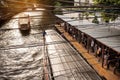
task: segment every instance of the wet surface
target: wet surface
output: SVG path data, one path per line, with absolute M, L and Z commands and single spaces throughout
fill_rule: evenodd
M 50 12 L 36 11 L 38 12 L 31 11 L 33 12 L 23 12 L 13 17 L 15 19 L 12 19 L 7 23 L 0 28 L 0 80 L 42 80 L 43 76 L 43 45 L 42 29 L 46 29 L 48 25 L 52 23 L 54 21 L 47 21 L 49 20 L 48 18 L 52 16 Z M 22 32 L 19 30 L 18 21 L 18 17 L 22 17 L 21 14 L 28 14 L 31 16 L 32 16 L 30 20 L 31 22 L 31 28 L 30 32 Z M 43 19 L 44 15 L 46 18 Z M 40 15 L 42 16 L 37 16 Z M 39 44 L 41 45 L 38 45 Z
M 100 76 L 96 73 L 94 69 L 86 62 L 81 55 L 78 55 L 81 53 L 79 53 L 70 45 L 68 41 L 67 41 L 59 35 L 56 31 L 52 30 L 47 30 L 46 43 L 47 50 L 51 65 L 52 69 L 53 76 L 55 80 L 101 80 Z M 51 43 L 49 42 L 53 42 L 49 45 L 47 45 L 47 43 Z
M 34 17 L 32 17 L 31 18 L 31 28 L 30 32 L 22 32 L 19 30 L 18 23 L 18 19 L 15 19 L 23 13 L 21 13 L 17 15 L 6 24 L 0 28 L 0 80 L 52 80 L 53 78 L 56 80 L 101 80 L 99 76 L 82 57 L 83 56 L 78 55 L 78 52 L 64 39 L 54 30 L 50 26 L 50 25 L 55 22 L 51 19 L 51 16 L 49 12 L 48 13 L 46 12 L 36 11 L 38 12 L 24 12 L 27 14 Z M 45 30 L 43 29 L 47 29 L 46 32 L 47 32 L 45 45 L 44 43 L 44 40 L 42 34 L 42 30 Z M 39 16 L 35 17 L 37 15 L 43 15 L 41 19 L 41 16 Z M 51 79 L 48 79 L 44 76 L 47 76 Z M 48 76 L 51 75 L 50 77 Z

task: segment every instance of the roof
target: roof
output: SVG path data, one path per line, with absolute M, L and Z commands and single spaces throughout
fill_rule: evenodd
M 67 19 L 64 19 L 65 15 L 61 16 L 57 15 L 57 17 L 61 18 L 62 20 L 66 22 L 72 26 L 76 27 L 77 29 L 94 38 L 107 46 L 111 48 L 120 53 L 120 29 L 118 29 L 114 27 L 114 23 L 111 23 L 107 25 L 103 24 L 96 24 L 89 22 L 91 21 L 85 20 L 76 20 L 76 21 L 73 19 L 72 18 L 70 22 L 67 21 Z
M 23 15 L 20 15 L 19 22 L 21 24 L 28 24 L 29 20 L 29 15 L 25 14 L 21 14 Z
M 96 39 L 99 41 L 109 46 L 115 50 L 120 52 L 120 36 L 116 36 L 112 37 L 104 38 Z

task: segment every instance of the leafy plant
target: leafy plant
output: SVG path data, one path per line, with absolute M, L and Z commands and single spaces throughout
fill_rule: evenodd
M 54 12 L 55 14 L 59 14 L 62 15 L 62 11 L 61 6 L 62 4 L 59 2 L 55 2 L 56 9 L 55 7 Z
M 96 15 L 92 21 L 92 23 L 94 23 L 99 24 L 99 22 L 97 18 L 97 17 Z
M 103 18 L 104 21 L 108 23 L 110 21 L 112 21 L 116 19 L 120 13 L 120 9 L 117 7 L 120 6 L 120 0 L 94 0 L 95 4 L 98 4 L 104 6 L 110 6 L 112 7 L 108 9 L 104 9 L 104 10 L 101 14 Z

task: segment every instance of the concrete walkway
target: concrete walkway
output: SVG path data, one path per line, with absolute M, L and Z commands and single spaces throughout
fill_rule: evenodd
M 63 34 L 66 38 L 67 39 L 70 41 L 73 41 L 71 42 L 71 43 L 82 55 L 88 62 L 98 73 L 99 74 L 102 76 L 103 76 L 108 80 L 120 80 L 120 75 L 115 75 L 111 69 L 110 70 L 106 70 L 108 69 L 102 67 L 101 64 L 102 63 L 97 61 L 99 60 L 94 56 L 93 57 L 92 53 L 88 53 L 86 49 L 82 46 L 83 45 L 77 42 L 78 41 L 74 41 L 73 42 L 74 39 L 66 32 L 65 32 L 63 28 L 57 25 L 56 27 L 62 34 L 63 32 L 62 36 Z

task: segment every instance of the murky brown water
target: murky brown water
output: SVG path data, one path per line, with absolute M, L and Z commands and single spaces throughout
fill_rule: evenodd
M 38 46 L 38 44 L 43 44 L 43 40 L 41 32 L 42 32 L 42 29 L 46 29 L 49 28 L 48 25 L 53 23 L 54 22 L 52 18 L 51 20 L 51 14 L 50 12 L 45 12 L 39 11 L 35 12 L 24 12 L 19 14 L 13 17 L 15 18 L 20 16 L 21 14 L 26 13 L 30 15 L 35 17 L 31 17 L 31 28 L 32 28 L 30 32 L 28 33 L 27 31 L 26 33 L 22 32 L 18 29 L 18 19 L 12 19 L 7 23 L 1 27 L 0 32 L 0 80 L 42 80 L 43 76 L 43 56 L 43 46 Z M 41 16 L 36 16 L 39 15 Z

